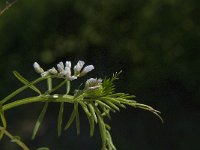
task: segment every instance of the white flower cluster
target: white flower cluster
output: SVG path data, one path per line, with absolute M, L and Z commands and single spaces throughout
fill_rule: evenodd
M 83 67 L 85 63 L 84 61 L 78 61 L 78 63 L 74 66 L 73 71 L 74 69 L 74 73 L 72 76 L 71 67 L 71 61 L 66 61 L 65 66 L 63 62 L 59 62 L 57 65 L 57 71 L 54 66 L 53 68 L 52 68 L 46 71 L 44 71 L 36 61 L 33 65 L 33 66 L 36 72 L 40 74 L 41 74 L 42 77 L 49 75 L 58 75 L 59 77 L 63 77 L 70 81 L 73 80 L 77 79 L 79 77 L 86 75 L 86 74 L 94 69 L 94 66 L 92 65 L 85 66 L 83 69 Z
M 87 80 L 85 84 L 85 89 L 88 90 L 94 90 L 100 88 L 102 83 L 102 79 L 92 78 L 91 78 Z

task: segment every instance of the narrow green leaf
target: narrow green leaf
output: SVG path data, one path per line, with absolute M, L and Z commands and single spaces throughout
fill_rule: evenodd
M 120 111 L 119 107 L 118 107 L 110 101 L 105 101 L 105 104 L 106 102 L 109 106 L 118 111 Z
M 90 112 L 92 115 L 96 123 L 99 122 L 97 120 L 97 116 L 96 115 L 93 107 L 91 103 L 89 103 L 88 106 L 90 110 Z
M 122 98 L 117 98 L 118 101 L 120 101 L 120 103 L 128 104 L 137 103 L 135 100 L 130 100 Z
M 81 101 L 79 102 L 83 109 L 87 115 L 88 116 L 89 116 L 90 118 L 91 114 L 88 109 L 86 104 L 83 102 Z
M 23 87 L 19 88 L 7 96 L 2 100 L 1 101 L 2 105 L 3 104 L 15 96 L 23 91 L 29 87 L 30 86 L 24 85 Z M 31 82 L 30 84 L 33 85 L 46 79 L 45 77 L 41 77 Z
M 112 108 L 103 102 L 98 100 L 97 100 L 94 102 L 98 103 L 98 104 L 103 106 L 107 108 L 107 109 L 111 109 Z
M 16 142 L 21 140 L 22 139 L 18 136 L 14 136 L 12 140 L 11 138 L 11 142 Z
M 102 114 L 100 115 L 105 116 L 106 116 L 110 119 L 111 119 L 110 112 L 110 110 L 114 112 L 116 111 L 113 109 L 108 109 L 102 105 L 100 105 L 100 107 L 102 110 Z
M 4 133 L 4 131 L 2 130 L 0 130 L 0 140 L 2 140 Z
M 130 99 L 136 98 L 136 96 L 135 95 L 131 95 L 123 93 L 115 93 L 110 96 L 117 98 Z
M 99 114 L 98 116 L 99 126 L 101 138 L 102 140 L 102 149 L 105 149 L 106 147 L 106 133 L 105 124 L 101 116 Z
M 48 107 L 48 102 L 46 102 L 38 118 L 34 128 L 33 130 L 32 139 L 35 139 L 35 137 L 37 133 L 39 128 L 42 123 L 43 120 Z
M 95 123 L 94 119 L 91 115 L 89 118 L 88 116 L 88 120 L 90 125 L 90 136 L 93 136 L 94 135 Z
M 111 119 L 110 112 L 110 110 L 109 110 L 104 107 L 103 110 L 105 111 L 101 114 L 106 116 L 110 119 Z
M 110 98 L 109 100 L 111 101 L 118 106 L 124 108 L 125 110 L 126 106 L 121 103 L 119 99 L 120 98 Z
M 106 124 L 105 125 L 106 129 L 109 130 L 111 129 L 110 125 Z
M 18 80 L 29 87 L 36 92 L 41 95 L 41 93 L 39 89 L 37 88 L 27 80 L 23 77 L 16 71 L 13 71 L 13 73 Z
M 8 127 L 7 126 L 6 120 L 4 114 L 4 113 L 1 109 L 0 114 L 2 123 L 4 128 Z
M 77 135 L 81 134 L 80 133 L 80 121 L 78 107 L 78 103 L 74 104 L 76 105 L 76 121 Z
M 117 150 L 113 143 L 112 138 L 108 130 L 106 132 L 107 138 L 107 142 L 110 147 L 110 149 L 115 150 Z
M 76 116 L 75 103 L 74 106 L 73 112 L 72 112 L 70 117 L 64 129 L 65 130 L 67 130 L 73 122 Z
M 57 125 L 58 129 L 58 136 L 60 136 L 62 131 L 62 123 L 63 115 L 64 107 L 64 103 L 63 101 L 60 105 L 60 108 L 58 118 L 58 127 Z
M 85 112 L 88 119 L 88 120 L 90 127 L 90 136 L 93 136 L 94 135 L 94 131 L 95 125 L 93 116 L 91 114 L 88 109 L 86 104 L 83 102 L 81 101 L 79 102 Z

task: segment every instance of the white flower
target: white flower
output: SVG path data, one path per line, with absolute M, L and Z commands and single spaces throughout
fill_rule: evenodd
M 78 76 L 79 75 L 81 70 L 83 67 L 85 63 L 86 62 L 82 61 L 79 60 L 77 64 L 77 65 L 74 66 L 74 75 Z
M 64 70 L 64 66 L 63 62 L 59 62 L 59 64 L 57 64 L 58 71 L 61 72 Z
M 85 84 L 85 89 L 88 90 L 94 90 L 100 88 L 102 83 L 102 79 L 92 78 L 91 78 L 87 80 Z
M 66 66 L 65 68 L 64 75 L 66 78 L 66 79 L 72 81 L 70 80 L 74 80 L 78 78 L 75 76 L 71 76 L 71 68 Z
M 46 71 L 40 74 L 42 75 L 40 76 L 44 77 L 50 74 L 48 73 L 50 72 Z
M 70 80 L 74 80 L 78 78 L 76 76 L 72 76 L 71 73 L 71 62 L 70 61 L 66 61 L 65 66 L 64 66 L 63 62 L 59 62 L 57 65 L 58 71 L 58 73 L 59 71 L 58 76 L 66 78 L 66 79 L 72 81 Z
M 45 72 L 44 71 L 37 62 L 34 62 L 33 66 L 36 72 L 41 74 L 41 73 Z
M 66 61 L 65 65 L 66 63 L 66 67 L 72 68 L 71 67 L 71 61 Z
M 93 65 L 89 65 L 85 67 L 82 71 L 79 76 L 81 76 L 79 77 L 83 76 L 94 69 L 94 66 Z
M 51 74 L 55 75 L 59 72 L 55 69 L 55 67 L 52 68 L 47 71 Z
M 37 73 L 40 73 L 42 77 L 49 75 L 57 75 L 59 77 L 66 78 L 68 80 L 74 80 L 78 78 L 79 77 L 83 76 L 94 69 L 94 66 L 93 65 L 89 65 L 85 67 L 84 68 L 85 62 L 80 60 L 79 60 L 77 64 L 75 65 L 73 69 L 74 69 L 74 73 L 72 76 L 71 67 L 72 69 L 71 61 L 66 61 L 65 64 L 65 66 L 63 62 L 59 62 L 57 65 L 57 69 L 54 67 L 46 71 L 45 72 L 36 61 L 33 65 Z

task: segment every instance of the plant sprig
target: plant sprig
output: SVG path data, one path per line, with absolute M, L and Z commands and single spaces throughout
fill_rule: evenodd
M 124 110 L 127 106 L 143 109 L 149 111 L 158 116 L 161 121 L 163 121 L 159 114 L 160 112 L 147 105 L 139 103 L 134 100 L 135 96 L 123 93 L 115 93 L 115 86 L 114 82 L 122 71 L 116 73 L 110 78 L 105 78 L 104 80 L 95 78 L 91 78 L 86 81 L 83 89 L 75 89 L 72 95 L 71 88 L 71 82 L 76 79 L 85 75 L 89 72 L 94 69 L 94 65 L 89 65 L 84 67 L 85 61 L 78 61 L 77 65 L 73 69 L 73 76 L 71 70 L 71 61 L 66 61 L 65 65 L 61 61 L 57 66 L 57 71 L 54 67 L 46 71 L 43 70 L 38 63 L 34 63 L 34 67 L 37 73 L 41 73 L 41 77 L 35 80 L 30 82 L 17 72 L 15 71 L 13 72 L 16 78 L 24 85 L 0 101 L 0 112 L 1 120 L 3 125 L 0 129 L 6 129 L 7 124 L 4 112 L 10 109 L 27 104 L 33 103 L 44 102 L 43 110 L 40 113 L 33 130 L 32 139 L 35 138 L 45 116 L 46 111 L 47 112 L 49 103 L 60 103 L 60 108 L 58 112 L 58 119 L 57 128 L 58 136 L 60 136 L 63 131 L 63 124 L 64 104 L 69 103 L 73 104 L 74 106 L 73 110 L 66 124 L 65 125 L 64 130 L 68 130 L 74 121 L 76 124 L 77 134 L 80 134 L 80 120 L 79 109 L 83 109 L 88 119 L 90 127 L 90 136 L 93 136 L 95 127 L 98 124 L 99 128 L 102 141 L 102 150 L 116 150 L 116 147 L 114 146 L 110 132 L 111 127 L 105 122 L 105 118 L 111 119 L 111 112 L 115 113 L 120 111 L 123 107 Z M 38 94 L 37 96 L 29 97 L 23 99 L 15 100 L 11 101 L 15 96 L 23 91 L 29 88 Z M 37 88 L 37 84 L 44 81 L 45 79 L 47 83 L 47 90 L 43 92 Z M 52 81 L 57 78 L 64 80 L 52 88 Z M 66 87 L 66 92 L 62 94 L 58 94 L 59 88 L 64 86 Z

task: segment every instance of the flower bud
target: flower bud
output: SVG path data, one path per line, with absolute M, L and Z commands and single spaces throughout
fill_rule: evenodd
M 71 68 L 71 61 L 66 61 L 65 65 L 66 63 L 66 67 Z
M 63 62 L 59 62 L 61 63 L 57 64 L 58 71 L 61 72 L 64 70 L 64 66 Z
M 90 90 L 94 90 L 100 88 L 102 83 L 102 79 L 92 78 L 91 78 L 87 80 L 85 84 L 85 89 Z
M 89 65 L 85 67 L 80 74 L 80 76 L 82 76 L 86 75 L 86 74 L 94 69 L 94 66 L 93 65 Z
M 41 73 L 45 72 L 44 71 L 36 61 L 33 65 L 34 68 L 36 72 L 41 74 Z
M 74 66 L 74 75 L 79 75 L 81 70 L 83 67 L 85 63 L 84 61 L 78 61 L 78 62 L 76 66 Z
M 55 75 L 59 72 L 55 69 L 55 67 L 52 68 L 47 71 L 51 74 Z

